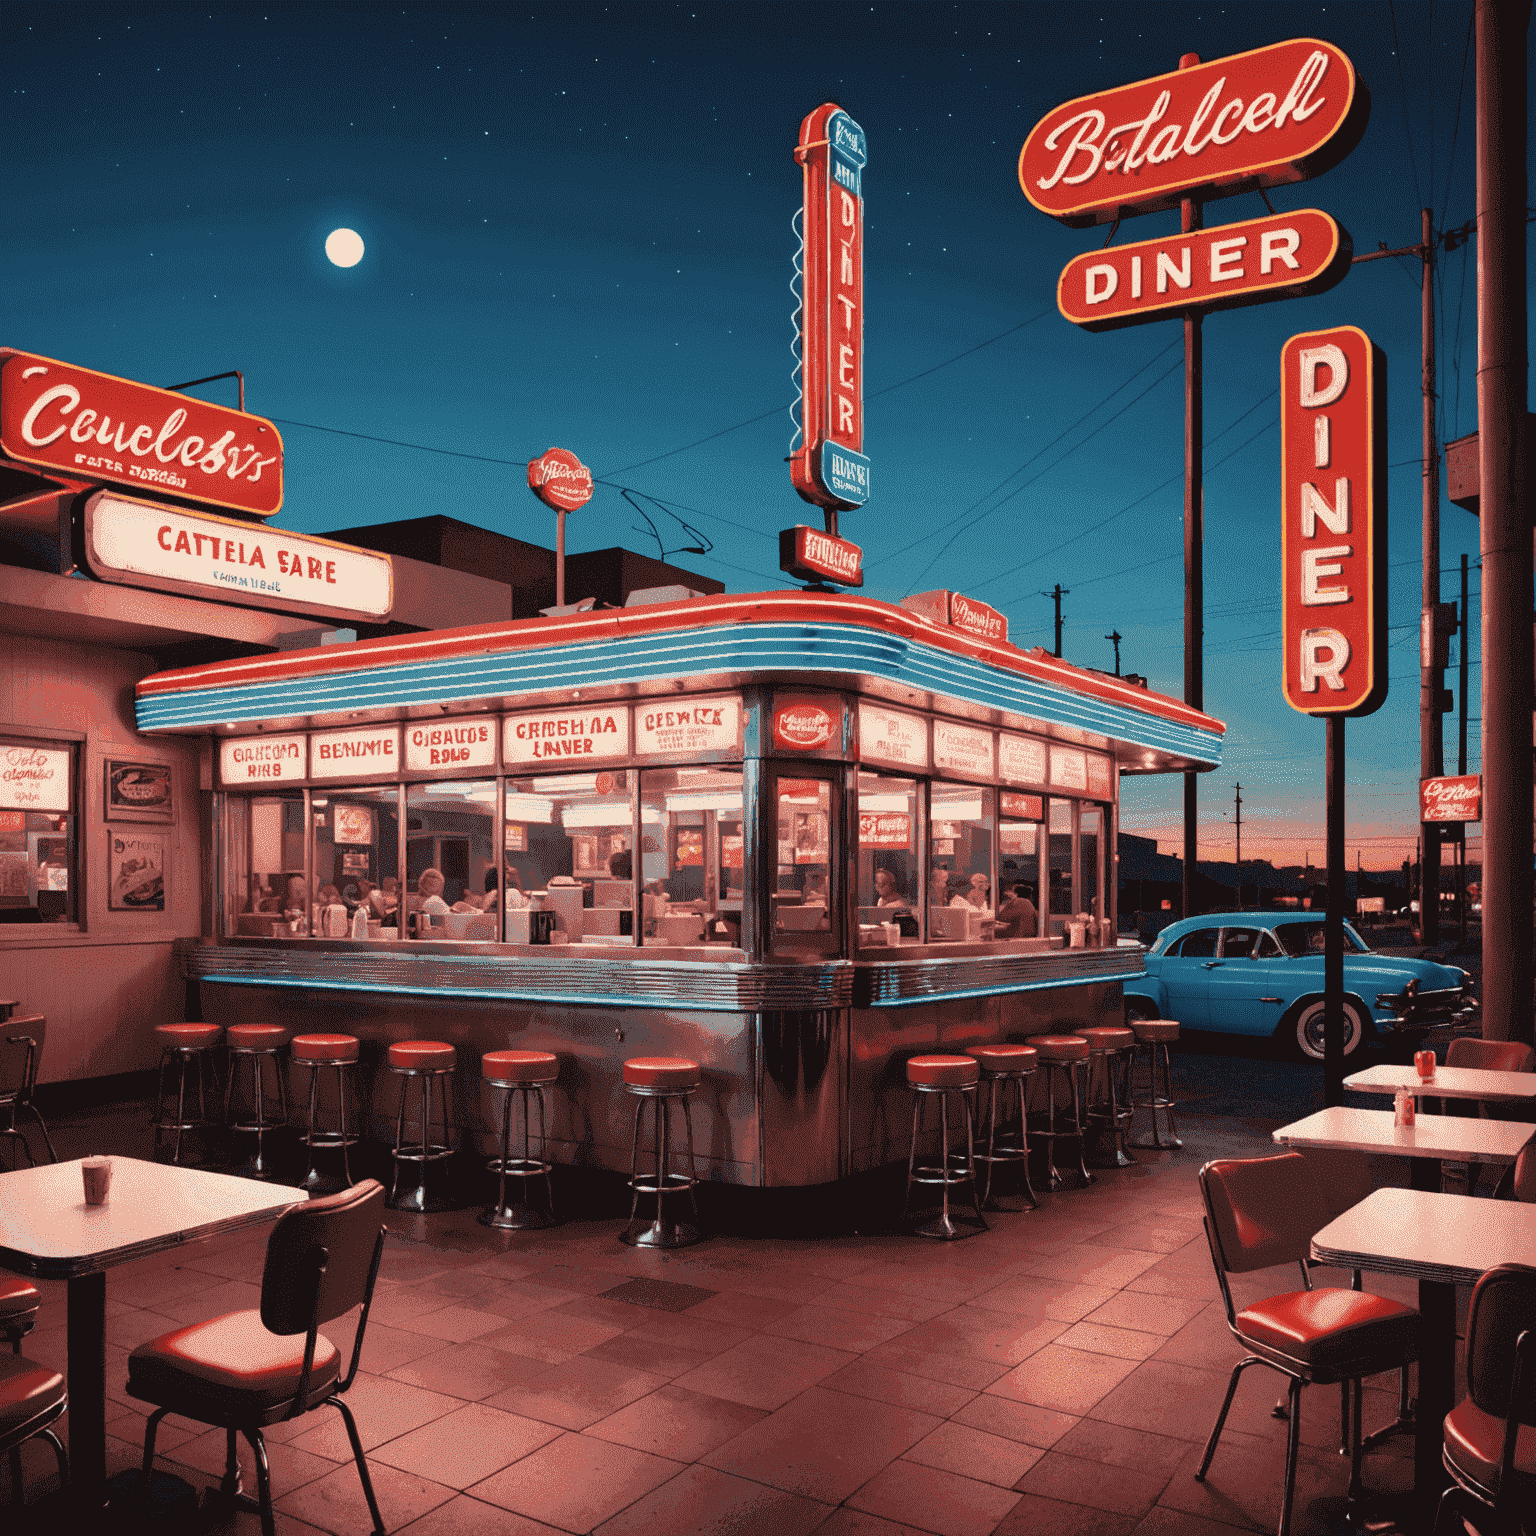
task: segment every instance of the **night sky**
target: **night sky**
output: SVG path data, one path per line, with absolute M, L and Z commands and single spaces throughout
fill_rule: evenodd
M 552 444 L 573 449 L 596 473 L 598 493 L 568 524 L 572 551 L 623 544 L 720 578 L 735 593 L 779 587 L 777 530 L 820 517 L 791 490 L 792 272 L 800 176 L 791 154 L 801 117 L 825 100 L 837 101 L 866 131 L 866 438 L 874 495 L 841 529 L 866 548 L 866 594 L 882 599 L 947 585 L 1000 607 L 1016 644 L 1053 644 L 1051 586 L 1065 587 L 1063 654 L 1109 670 L 1118 630 L 1122 665 L 1173 696 L 1182 692 L 1182 345 L 1176 321 L 1084 335 L 1054 309 L 1058 271 L 1107 232 L 1062 228 L 1024 201 L 1015 170 L 1022 138 L 1059 101 L 1173 68 L 1187 50 L 1211 58 L 1306 34 L 1342 46 L 1371 90 L 1373 114 L 1360 147 L 1325 177 L 1271 194 L 1277 209 L 1319 206 L 1343 222 L 1359 251 L 1417 244 L 1421 205 L 1448 229 L 1475 215 L 1470 0 L 1313 6 L 1148 4 L 70 5 L 8 0 L 0 15 L 8 94 L 0 342 L 161 385 L 240 368 L 250 408 L 282 425 L 288 497 L 276 523 L 309 533 L 439 512 L 549 545 L 554 519 L 527 491 L 523 465 Z M 1233 784 L 1242 781 L 1244 856 L 1322 863 L 1323 724 L 1293 713 L 1280 698 L 1278 356 L 1286 336 L 1332 324 L 1360 324 L 1389 355 L 1392 677 L 1386 707 L 1348 728 L 1350 862 L 1393 867 L 1412 850 L 1416 827 L 1420 440 L 1418 263 L 1388 260 L 1357 268 L 1330 294 L 1217 315 L 1206 322 L 1206 709 L 1228 723 L 1226 763 L 1201 786 L 1201 856 L 1231 859 Z M 1438 281 L 1442 438 L 1475 430 L 1475 246 L 1444 257 Z M 1459 555 L 1471 554 L 1474 630 L 1469 770 L 1478 770 L 1476 520 L 1442 502 L 1443 599 L 1457 595 Z M 1123 825 L 1178 851 L 1181 787 L 1174 778 L 1126 781 Z M 326 261 L 326 235 L 356 229 L 367 251 L 349 270 Z M 1207 225 L 1261 215 L 1252 194 L 1206 205 Z M 1116 240 L 1147 239 L 1178 227 L 1169 212 L 1126 221 Z M 232 381 L 197 392 L 233 405 Z

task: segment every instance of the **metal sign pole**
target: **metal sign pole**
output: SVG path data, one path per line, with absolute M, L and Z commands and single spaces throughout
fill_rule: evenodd
M 1345 717 L 1331 715 L 1326 722 L 1326 829 L 1327 895 L 1324 964 L 1324 1105 L 1331 1108 L 1343 1104 L 1344 1053 L 1343 974 L 1343 914 L 1346 884 L 1344 837 L 1345 813 Z
M 1195 709 L 1203 709 L 1203 343 L 1201 311 L 1189 310 L 1184 315 L 1185 399 L 1184 456 L 1185 463 L 1184 530 L 1185 602 L 1184 609 L 1184 701 Z M 1198 781 L 1195 772 L 1185 772 L 1183 788 L 1184 818 L 1182 916 L 1192 916 L 1197 862 Z M 1202 226 L 1202 203 L 1187 197 L 1181 201 L 1181 231 L 1187 234 Z M 1199 55 L 1191 52 L 1180 57 L 1181 71 L 1199 65 Z

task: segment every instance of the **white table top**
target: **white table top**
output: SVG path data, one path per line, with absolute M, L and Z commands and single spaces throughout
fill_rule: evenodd
M 0 1173 L 0 1267 L 46 1278 L 69 1278 L 101 1271 L 130 1259 L 258 1224 L 307 1199 L 307 1191 L 213 1172 L 114 1156 L 109 1200 L 100 1208 L 84 1204 L 81 1159 Z
M 1412 1128 L 1395 1128 L 1392 1111 L 1331 1106 L 1273 1132 L 1274 1141 L 1285 1146 L 1335 1148 L 1415 1157 L 1501 1163 L 1512 1163 L 1536 1130 L 1535 1126 L 1475 1118 L 1420 1114 Z
M 1392 1094 L 1403 1088 L 1416 1095 L 1505 1102 L 1536 1100 L 1536 1072 L 1511 1072 L 1439 1066 L 1431 1079 L 1421 1079 L 1413 1065 L 1379 1064 L 1344 1079 L 1344 1087 L 1358 1092 Z
M 1504 1262 L 1531 1263 L 1536 1253 L 1536 1205 L 1398 1188 L 1380 1188 L 1320 1230 L 1311 1241 L 1313 1258 L 1345 1268 L 1363 1268 L 1445 1283 L 1473 1283 L 1486 1270 Z

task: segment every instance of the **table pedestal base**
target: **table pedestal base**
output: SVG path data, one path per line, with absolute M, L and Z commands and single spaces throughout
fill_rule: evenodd
M 78 1501 L 85 1509 L 99 1510 L 105 1502 L 105 1341 L 104 1337 L 106 1276 L 103 1271 L 70 1278 L 67 1283 L 67 1336 L 71 1479 Z

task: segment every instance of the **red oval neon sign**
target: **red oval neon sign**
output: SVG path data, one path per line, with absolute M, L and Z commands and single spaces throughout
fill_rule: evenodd
M 1347 56 L 1333 44 L 1301 37 L 1069 101 L 1047 113 L 1028 134 L 1019 158 L 1019 181 L 1026 197 L 1041 211 L 1077 227 L 1176 206 L 1185 195 L 1210 198 L 1309 179 L 1339 162 L 1358 142 L 1369 116 L 1369 94 Z
M 550 507 L 559 511 L 573 511 L 588 503 L 593 493 L 592 472 L 570 451 L 552 447 L 543 456 L 528 463 L 528 483 L 531 490 Z

